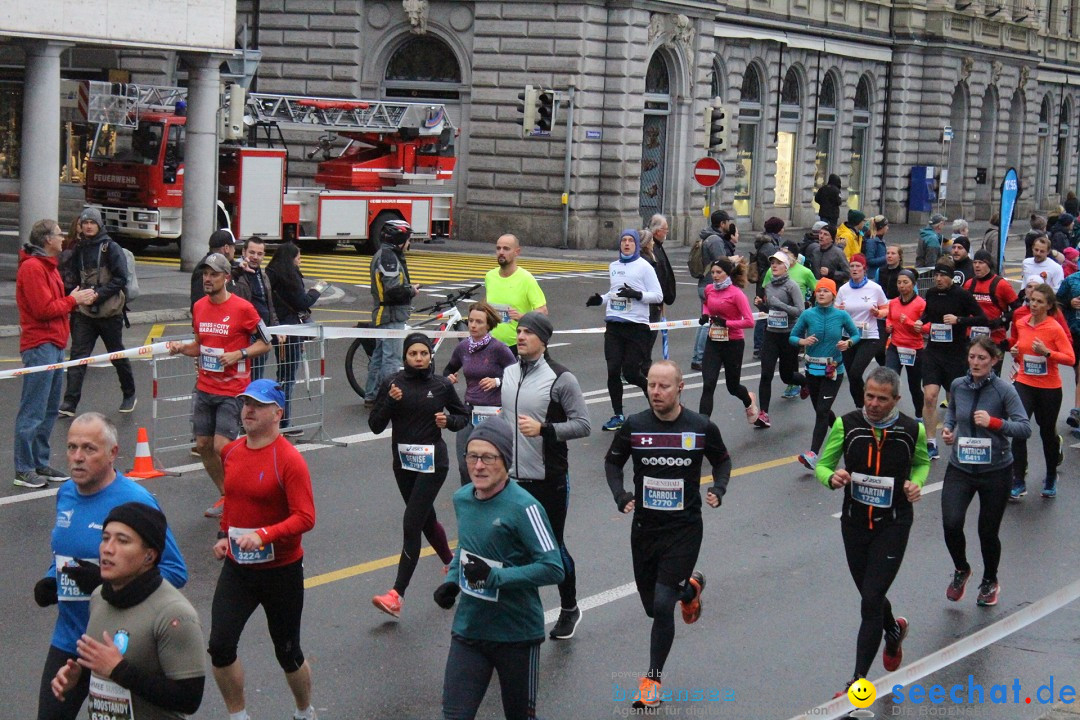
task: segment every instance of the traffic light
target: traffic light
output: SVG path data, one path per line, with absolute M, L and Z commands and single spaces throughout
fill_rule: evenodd
M 537 111 L 538 115 L 537 126 L 541 132 L 550 133 L 555 121 L 555 97 L 554 92 L 547 90 L 542 90 L 539 94 Z
M 708 114 L 708 140 L 707 147 L 716 153 L 723 153 L 727 149 L 730 120 L 730 112 L 728 107 L 722 103 L 717 102 L 711 109 L 712 112 Z
M 704 147 L 707 152 L 710 147 L 710 134 L 713 112 L 713 106 L 707 106 L 704 111 L 703 119 L 704 141 Z
M 539 88 L 535 88 L 531 85 L 526 85 L 524 91 L 518 94 L 519 103 L 516 110 L 523 115 L 516 122 L 522 125 L 522 137 L 529 137 L 533 132 L 537 124 L 538 112 L 538 104 L 540 92 Z

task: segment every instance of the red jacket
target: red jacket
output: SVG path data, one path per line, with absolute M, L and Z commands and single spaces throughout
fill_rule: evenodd
M 76 306 L 75 299 L 66 294 L 58 268 L 58 258 L 42 254 L 34 247 L 28 254 L 26 245 L 19 253 L 19 264 L 16 277 L 16 301 L 19 313 L 21 333 L 20 340 L 20 352 L 39 346 L 45 343 L 51 343 L 62 349 L 67 346 L 70 332 L 69 315 Z

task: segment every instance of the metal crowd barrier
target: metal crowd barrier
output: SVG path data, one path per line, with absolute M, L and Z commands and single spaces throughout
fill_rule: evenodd
M 933 267 L 919 267 L 915 269 L 917 276 L 916 290 L 918 294 L 925 297 L 925 292 L 933 286 Z

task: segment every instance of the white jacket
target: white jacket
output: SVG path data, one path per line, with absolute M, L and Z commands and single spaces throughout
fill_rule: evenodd
M 605 318 L 609 321 L 649 324 L 649 305 L 663 302 L 663 292 L 654 269 L 645 259 L 639 257 L 628 264 L 617 260 L 609 265 L 610 291 L 601 296 L 605 304 Z M 622 298 L 615 296 L 624 283 L 644 294 L 641 299 Z

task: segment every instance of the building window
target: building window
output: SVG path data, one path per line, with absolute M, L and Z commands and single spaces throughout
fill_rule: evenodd
M 871 92 L 868 78 L 863 76 L 857 85 L 852 118 L 853 124 L 852 151 L 848 181 L 848 208 L 857 210 L 861 208 L 865 185 L 867 164 L 865 160 L 869 148 L 871 119 Z
M 775 177 L 774 204 L 779 207 L 791 207 L 793 199 L 793 186 L 795 170 L 795 160 L 797 151 L 798 127 L 801 116 L 801 86 L 795 69 L 788 69 L 782 85 L 780 104 L 780 128 L 777 135 L 777 156 Z
M 664 193 L 668 128 L 668 116 L 670 112 L 670 75 L 668 62 L 658 50 L 651 59 L 646 74 L 639 196 L 639 213 L 644 222 L 654 214 L 664 212 Z
M 0 178 L 19 178 L 20 134 L 23 96 L 21 83 L 0 82 Z
M 437 37 L 428 34 L 423 36 L 412 36 L 395 51 L 388 62 L 384 78 L 385 96 L 392 98 L 439 100 L 458 100 L 462 83 L 460 66 L 450 47 Z
M 738 115 L 739 127 L 736 165 L 733 209 L 738 216 L 750 217 L 755 201 L 756 184 L 754 180 L 754 165 L 758 140 L 758 132 L 762 116 L 761 93 L 761 82 L 757 69 L 753 66 L 747 66 L 740 91 L 740 99 Z
M 835 128 L 837 117 L 837 96 L 836 83 L 832 73 L 827 73 L 819 90 L 818 101 L 814 188 L 822 187 L 832 170 L 832 150 L 834 143 Z M 814 202 L 815 212 L 819 209 Z
M 1071 129 L 1070 118 L 1072 109 L 1070 101 L 1066 99 L 1060 108 L 1057 151 L 1058 169 L 1056 191 L 1063 199 L 1068 189 L 1069 161 L 1068 150 Z
M 1037 127 L 1036 164 L 1036 203 L 1039 208 L 1043 207 L 1049 187 L 1049 163 L 1051 100 L 1048 93 L 1041 103 Z

